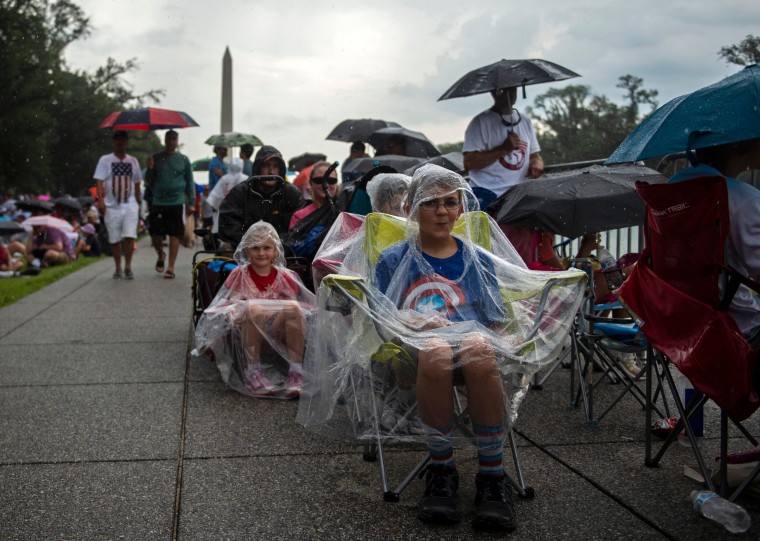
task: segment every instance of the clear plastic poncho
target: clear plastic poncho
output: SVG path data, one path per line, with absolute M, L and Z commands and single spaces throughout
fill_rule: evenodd
M 564 342 L 581 300 L 586 275 L 581 271 L 549 272 L 530 271 L 490 216 L 479 211 L 476 198 L 461 175 L 434 165 L 426 165 L 415 171 L 405 206 L 409 219 L 369 214 L 344 258 L 340 274 L 326 277 L 318 290 L 318 310 L 308 345 L 305 368 L 305 393 L 299 405 L 298 421 L 323 433 L 351 439 L 382 438 L 386 441 L 425 441 L 425 432 L 456 421 L 456 414 L 466 409 L 473 422 L 507 429 L 514 421 L 533 374 L 554 359 Z
M 293 398 L 299 394 L 293 384 L 300 380 L 305 345 L 309 331 L 309 322 L 315 312 L 316 298 L 303 284 L 297 274 L 286 268 L 282 244 L 276 231 L 271 224 L 259 220 L 248 229 L 233 255 L 239 265 L 230 275 L 201 317 L 196 327 L 194 356 L 209 355 L 215 361 L 225 382 L 235 390 L 252 396 L 278 398 Z M 264 277 L 255 271 L 271 269 Z M 274 247 L 268 252 L 259 253 L 265 246 Z
M 346 257 L 350 253 L 355 257 L 363 258 L 363 236 L 357 235 L 365 220 L 365 216 L 357 214 L 342 212 L 334 222 L 315 256 L 312 266 L 312 276 L 314 285 L 318 288 L 323 277 L 332 273 L 339 273 Z M 374 213 L 383 213 L 399 217 L 404 217 L 403 209 L 411 178 L 403 174 L 377 174 L 367 185 L 366 189 L 369 195 Z
M 373 212 L 380 212 L 400 217 L 404 216 L 403 208 L 408 191 L 411 178 L 407 175 L 396 173 L 382 173 L 377 175 L 368 182 L 366 186 L 366 190 L 370 199 Z

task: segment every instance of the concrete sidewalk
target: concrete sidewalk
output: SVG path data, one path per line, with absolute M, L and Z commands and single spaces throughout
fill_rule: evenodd
M 153 270 L 155 254 L 144 239 L 136 254 L 133 281 L 113 280 L 111 260 L 91 265 L 0 311 L 0 540 L 45 539 L 171 539 L 194 540 L 239 539 L 466 539 L 495 537 L 473 531 L 469 524 L 476 462 L 474 452 L 460 452 L 462 524 L 448 528 L 430 528 L 418 522 L 414 509 L 423 482 L 416 480 L 396 504 L 382 502 L 378 465 L 362 461 L 360 446 L 330 441 L 303 430 L 294 420 L 298 403 L 249 399 L 226 388 L 211 363 L 191 361 L 191 250 L 181 248 L 176 280 L 165 280 Z M 695 462 L 689 450 L 674 446 L 657 469 L 643 467 L 643 410 L 632 398 L 625 398 L 597 428 L 587 427 L 581 411 L 568 408 L 568 370 L 557 370 L 542 391 L 532 391 L 523 406 L 516 431 L 526 478 L 537 494 L 534 500 L 516 500 L 519 528 L 511 537 L 523 539 L 721 539 L 729 536 L 721 527 L 695 515 L 687 496 L 697 484 L 683 476 L 683 465 Z M 387 454 L 393 484 L 420 458 L 420 450 L 396 447 Z M 760 539 L 760 504 L 744 499 L 755 523 L 743 539 Z M 706 448 L 717 449 L 716 412 L 708 411 Z M 604 383 L 597 394 L 597 405 L 609 399 L 618 388 Z M 754 434 L 760 433 L 757 419 L 749 425 Z

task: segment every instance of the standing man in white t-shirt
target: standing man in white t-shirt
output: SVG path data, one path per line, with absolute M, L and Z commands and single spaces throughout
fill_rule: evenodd
M 476 116 L 467 127 L 463 147 L 464 167 L 469 173 L 469 181 L 482 209 L 486 209 L 488 205 L 499 197 L 510 187 L 541 176 L 544 170 L 544 163 L 540 153 L 540 148 L 530 119 L 512 107 L 517 98 L 517 87 L 510 87 L 491 91 L 495 105 Z M 555 267 L 559 263 L 551 248 L 551 235 L 539 233 L 532 229 L 509 225 L 503 225 L 502 229 L 528 265 L 535 260 Z
M 510 187 L 531 178 L 539 178 L 543 173 L 544 165 L 540 150 L 530 118 L 522 115 L 512 107 L 517 97 L 517 88 L 513 87 L 491 91 L 495 105 L 475 116 L 466 129 L 463 149 L 464 167 L 469 173 L 469 180 L 483 210 Z
M 140 184 L 142 180 L 141 170 L 137 159 L 126 153 L 128 145 L 128 135 L 126 131 L 115 131 L 113 137 L 113 153 L 101 157 L 97 165 L 94 176 L 97 183 L 98 197 L 98 209 L 103 216 L 115 264 L 114 280 L 122 278 L 121 254 L 123 245 L 124 259 L 123 277 L 130 279 L 134 278 L 131 266 L 134 244 L 137 234 L 141 196 Z

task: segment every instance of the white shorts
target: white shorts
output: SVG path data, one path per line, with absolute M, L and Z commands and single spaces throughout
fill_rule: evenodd
M 115 244 L 126 238 L 136 239 L 137 235 L 137 227 L 139 219 L 139 206 L 135 203 L 130 203 L 109 207 L 107 207 L 104 219 L 108 234 L 109 244 Z

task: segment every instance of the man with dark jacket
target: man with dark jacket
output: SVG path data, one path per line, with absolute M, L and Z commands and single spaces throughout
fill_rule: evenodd
M 286 234 L 293 213 L 304 206 L 305 202 L 298 188 L 285 181 L 286 166 L 281 154 L 275 147 L 265 145 L 257 152 L 253 165 L 253 176 L 233 188 L 222 202 L 219 211 L 219 236 L 224 240 L 236 246 L 250 226 L 260 220 L 271 223 L 281 236 Z M 281 179 L 263 180 L 256 176 L 277 175 Z

